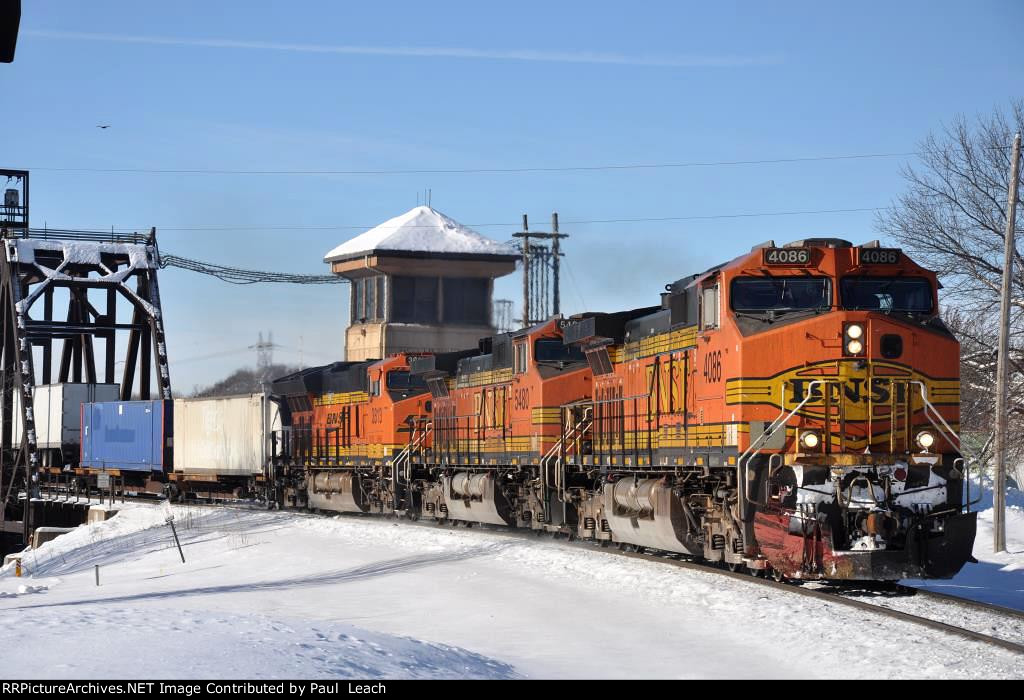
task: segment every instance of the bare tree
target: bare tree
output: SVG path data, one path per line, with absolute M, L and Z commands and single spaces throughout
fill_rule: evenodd
M 962 427 L 965 447 L 973 451 L 981 464 L 990 464 L 992 451 L 995 361 L 1010 165 L 1010 149 L 1015 131 L 1024 131 L 1024 100 L 1015 100 L 1007 112 L 997 111 L 972 123 L 961 116 L 939 134 L 929 135 L 919 147 L 919 165 L 903 167 L 902 174 L 909 188 L 888 210 L 878 215 L 878 230 L 895 240 L 920 263 L 935 270 L 942 280 L 946 320 L 962 342 L 961 371 Z M 1010 447 L 1018 484 L 1024 484 L 1024 261 L 1019 250 L 1015 254 L 1011 299 L 1011 386 Z M 1024 217 L 1017 217 L 1016 234 L 1018 244 L 1024 232 Z

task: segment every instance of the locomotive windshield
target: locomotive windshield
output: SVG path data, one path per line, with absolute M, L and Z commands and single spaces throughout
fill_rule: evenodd
M 758 312 L 769 311 L 787 311 L 825 309 L 829 308 L 831 301 L 831 286 L 829 278 L 800 276 L 796 277 L 743 277 L 734 279 L 731 285 L 731 308 L 736 311 Z
M 914 313 L 930 313 L 933 309 L 933 297 L 931 285 L 927 279 L 921 278 L 879 277 L 848 277 L 841 280 L 842 307 L 846 310 L 869 310 L 896 311 Z

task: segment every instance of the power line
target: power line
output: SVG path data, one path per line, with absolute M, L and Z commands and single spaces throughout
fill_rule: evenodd
M 346 278 L 334 275 L 319 275 L 270 272 L 230 267 L 204 262 L 170 254 L 161 254 L 160 264 L 161 268 L 176 267 L 215 277 L 229 283 L 243 285 L 262 283 L 323 284 L 339 284 L 349 282 Z
M 738 218 L 807 215 L 842 213 L 868 212 L 882 210 L 878 207 L 865 207 L 860 208 L 809 210 L 802 210 L 771 212 L 742 213 L 707 215 L 699 215 L 660 217 L 625 218 L 582 221 L 565 221 L 562 223 L 575 225 L 584 224 L 611 223 L 633 223 L 723 219 Z
M 590 166 L 538 166 L 503 168 L 446 168 L 351 170 L 303 169 L 289 170 L 258 170 L 215 168 L 206 169 L 202 168 L 166 169 L 160 168 L 98 168 L 76 167 L 31 167 L 26 169 L 34 171 L 127 174 L 219 175 L 275 175 L 279 176 L 364 175 L 376 176 L 411 175 L 508 174 L 554 172 L 581 172 L 738 166 L 872 159 L 917 156 L 919 151 L 895 152 L 742 160 L 698 161 L 651 163 L 610 164 Z
M 236 349 L 220 351 L 203 355 L 189 357 L 174 361 L 174 365 L 179 365 L 194 362 L 202 361 L 224 357 L 240 355 L 250 353 L 249 348 L 238 348 Z
M 857 213 L 881 211 L 883 207 L 860 207 L 829 209 L 739 213 L 653 217 L 635 217 L 600 219 L 563 220 L 561 224 L 576 225 L 615 223 L 646 223 L 743 218 L 850 213 Z M 280 231 L 315 231 L 358 230 L 363 231 L 373 228 L 383 228 L 383 225 L 340 225 L 304 226 L 236 226 L 156 227 L 160 232 L 189 232 Z M 464 225 L 473 228 L 504 227 L 519 228 L 520 223 L 473 223 Z M 418 226 L 404 224 L 401 228 L 420 228 L 431 231 L 436 226 Z M 125 232 L 139 230 L 139 228 L 124 227 L 116 230 Z

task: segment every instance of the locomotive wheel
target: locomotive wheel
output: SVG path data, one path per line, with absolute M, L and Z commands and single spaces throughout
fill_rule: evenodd
M 727 565 L 728 570 L 733 573 L 739 572 L 744 565 L 741 563 L 728 562 Z
M 782 582 L 786 580 L 785 575 L 779 570 L 773 568 L 771 571 L 771 578 L 777 582 Z

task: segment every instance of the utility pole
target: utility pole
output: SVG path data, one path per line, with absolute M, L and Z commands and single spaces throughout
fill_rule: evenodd
M 523 253 L 523 296 L 522 327 L 526 328 L 531 325 L 530 314 L 530 239 L 528 225 L 528 216 L 524 213 L 522 218 L 523 220 L 523 230 L 521 236 L 523 239 L 522 247 Z
M 1002 283 L 996 383 L 995 472 L 993 500 L 994 512 L 994 552 L 1006 551 L 1005 517 L 1005 488 L 1007 465 L 1007 446 L 1009 377 L 1008 358 L 1009 351 L 1011 287 L 1015 249 L 1015 216 L 1018 193 L 1018 188 L 1021 136 L 1018 131 L 1013 142 L 1004 245 L 1004 265 Z
M 560 315 L 560 242 L 558 220 L 558 215 L 555 211 L 552 215 L 552 251 L 553 281 L 553 315 Z
M 523 313 L 521 321 L 524 328 L 547 319 L 549 311 L 548 300 L 548 274 L 551 273 L 552 282 L 551 289 L 552 298 L 551 311 L 556 315 L 560 313 L 560 240 L 569 236 L 559 232 L 558 212 L 552 214 L 552 232 L 529 231 L 527 215 L 523 214 L 523 231 L 513 234 L 513 238 L 522 238 L 523 266 Z M 531 239 L 540 242 L 536 244 L 531 244 Z M 545 243 L 551 240 L 550 247 Z

